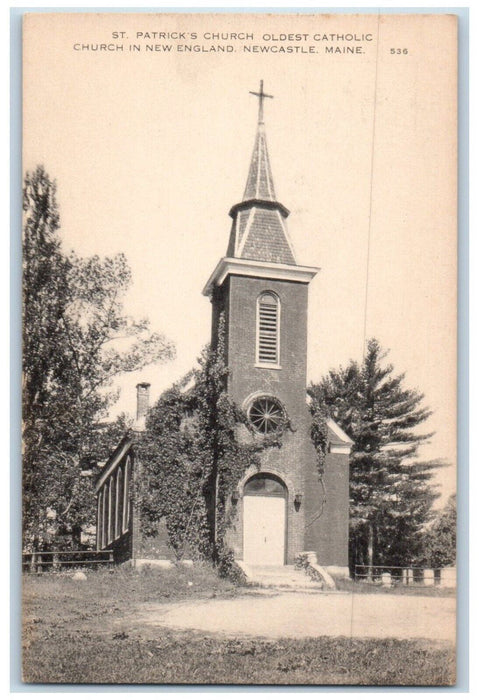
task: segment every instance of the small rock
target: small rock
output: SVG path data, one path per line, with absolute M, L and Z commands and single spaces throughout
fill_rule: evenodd
M 116 632 L 113 636 L 113 639 L 119 639 L 124 640 L 122 639 L 127 639 L 129 636 L 126 632 L 122 631 L 117 633 Z
M 187 585 L 189 586 L 193 586 L 193 583 L 190 581 L 188 581 Z
M 87 580 L 87 578 L 86 574 L 80 571 L 76 571 L 78 572 L 75 572 L 72 578 L 73 580 L 82 581 Z

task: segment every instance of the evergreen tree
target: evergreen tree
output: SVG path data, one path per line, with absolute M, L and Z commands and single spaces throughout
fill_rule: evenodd
M 457 514 L 456 495 L 452 494 L 449 498 L 445 506 L 436 516 L 428 528 L 424 536 L 424 552 L 425 550 L 424 562 L 428 567 L 437 568 L 454 565 L 456 560 L 456 528 Z
M 96 257 L 83 259 L 63 251 L 59 231 L 60 224 L 56 196 L 56 186 L 41 166 L 32 173 L 27 173 L 24 188 L 23 329 L 23 470 L 24 542 L 27 547 L 50 539 L 55 532 L 76 533 L 92 522 L 94 503 L 92 479 L 82 477 L 82 471 L 87 474 L 96 456 L 101 439 L 97 426 L 119 394 L 111 389 L 113 379 L 121 373 L 136 371 L 148 364 L 169 359 L 173 353 L 173 345 L 162 334 L 150 333 L 147 320 L 133 321 L 123 312 L 123 298 L 132 278 L 124 255 L 102 259 Z
M 423 394 L 404 387 L 404 374 L 395 375 L 393 365 L 381 363 L 387 353 L 382 350 L 376 339 L 368 341 L 367 352 L 361 364 L 351 361 L 347 367 L 332 371 L 317 384 L 312 384 L 309 390 L 315 409 L 319 408 L 335 420 L 354 442 L 350 464 L 350 564 L 367 564 L 370 572 L 372 565 L 402 565 L 412 562 L 420 553 L 422 542 L 421 533 L 431 516 L 431 506 L 437 495 L 430 482 L 434 470 L 442 464 L 437 461 L 423 461 L 418 458 L 418 448 L 430 438 L 431 434 L 417 432 L 416 428 L 427 420 L 431 412 L 422 406 Z

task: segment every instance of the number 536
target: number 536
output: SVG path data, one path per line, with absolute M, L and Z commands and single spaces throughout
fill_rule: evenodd
M 390 54 L 408 54 L 408 49 L 406 48 L 398 48 L 400 49 L 391 48 L 390 50 Z

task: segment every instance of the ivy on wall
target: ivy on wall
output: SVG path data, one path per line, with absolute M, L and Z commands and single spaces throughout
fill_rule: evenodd
M 227 393 L 228 370 L 225 363 L 225 321 L 220 316 L 216 347 L 205 349 L 199 360 L 199 367 L 162 395 L 156 405 L 150 410 L 146 423 L 146 428 L 139 441 L 138 450 L 142 471 L 141 486 L 136 495 L 140 508 L 143 535 L 151 536 L 157 535 L 160 520 L 166 524 L 169 542 L 177 557 L 211 557 L 222 569 L 228 569 L 234 560 L 225 540 L 226 531 L 235 513 L 235 505 L 231 497 L 234 490 L 247 469 L 253 466 L 260 468 L 259 455 L 263 450 L 273 446 L 280 446 L 281 431 L 275 436 L 257 436 L 251 428 L 244 412 L 233 403 Z M 250 439 L 240 438 L 240 426 L 245 427 Z
M 324 473 L 327 452 L 329 447 L 328 440 L 327 414 L 325 410 L 316 399 L 312 399 L 310 406 L 310 411 L 312 416 L 311 431 L 311 438 L 317 453 L 317 462 L 318 474 L 321 480 Z

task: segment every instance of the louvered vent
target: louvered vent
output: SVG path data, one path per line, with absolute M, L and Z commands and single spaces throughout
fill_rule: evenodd
M 258 327 L 257 350 L 257 359 L 260 364 L 279 364 L 279 302 L 276 296 L 270 293 L 262 295 L 258 301 Z

